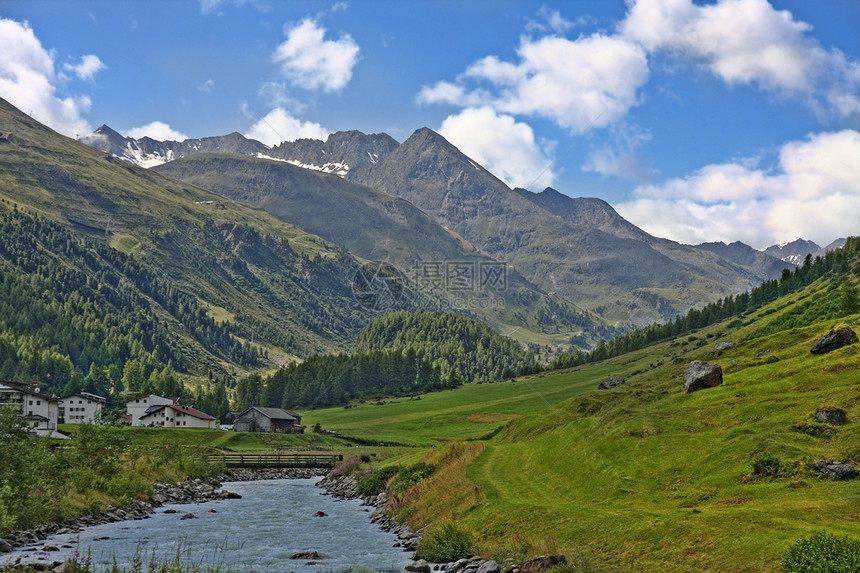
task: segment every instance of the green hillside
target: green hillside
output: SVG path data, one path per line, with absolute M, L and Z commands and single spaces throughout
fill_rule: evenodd
M 91 365 L 122 371 L 127 360 L 141 353 L 130 348 L 137 343 L 163 367 L 171 360 L 175 369 L 202 380 L 210 372 L 227 376 L 257 369 L 272 369 L 297 357 L 349 348 L 356 333 L 376 315 L 357 303 L 350 283 L 360 263 L 338 247 L 266 213 L 215 194 L 123 162 L 56 133 L 0 100 L 0 129 L 12 134 L 0 147 L 0 211 L 7 217 L 0 268 L 15 293 L 29 289 L 25 308 L 33 311 L 43 288 L 49 312 L 29 314 L 30 325 L 5 319 L 3 333 L 14 338 L 12 346 L 26 346 L 28 355 L 50 355 L 58 367 L 23 366 L 15 348 L 5 351 L 0 366 L 24 381 L 67 374 L 66 356 L 80 375 L 87 375 Z M 72 333 L 51 333 L 55 317 L 79 314 L 75 297 L 89 297 L 97 309 L 86 333 L 118 327 L 129 348 L 100 348 L 101 339 L 77 349 L 58 339 Z M 135 314 L 136 328 L 124 321 L 123 312 Z
M 617 334 L 615 320 L 611 323 L 537 287 L 508 265 L 504 265 L 504 281 L 489 288 L 481 284 L 483 265 L 498 266 L 504 258 L 495 260 L 406 200 L 385 192 L 354 184 L 335 175 L 298 167 L 282 161 L 227 154 L 200 154 L 169 162 L 153 170 L 264 210 L 279 218 L 344 247 L 353 255 L 365 260 L 385 261 L 395 266 L 409 280 L 418 297 L 433 298 L 420 304 L 422 308 L 466 312 L 487 322 L 496 329 L 524 342 L 567 346 L 573 336 L 582 348 Z M 460 283 L 449 281 L 449 268 L 465 268 L 471 279 Z
M 546 553 L 549 539 L 556 551 L 622 570 L 672 572 L 705 571 L 780 571 L 780 558 L 790 544 L 819 530 L 859 538 L 860 481 L 832 481 L 813 467 L 822 458 L 860 465 L 860 343 L 822 355 L 810 354 L 812 343 L 839 323 L 860 329 L 856 295 L 858 259 L 855 251 L 843 264 L 796 292 L 781 296 L 751 312 L 727 318 L 701 329 L 591 365 L 481 388 L 474 386 L 426 397 L 420 402 L 308 412 L 304 419 L 351 434 L 440 444 L 435 449 L 410 455 L 401 462 L 426 461 L 440 463 L 440 470 L 421 485 L 417 497 L 399 507 L 398 514 L 416 528 L 437 526 L 453 521 L 475 536 L 484 556 L 498 558 Z M 723 369 L 724 381 L 721 386 L 684 395 L 683 374 L 690 360 L 716 361 Z M 813 415 L 825 406 L 844 409 L 850 422 L 841 426 L 822 424 Z M 612 390 L 596 390 L 597 384 L 612 374 L 626 377 L 626 384 Z M 463 442 L 493 428 L 492 419 L 504 429 L 481 440 Z M 731 349 L 715 350 L 717 342 L 733 342 Z M 494 400 L 485 391 L 495 389 Z

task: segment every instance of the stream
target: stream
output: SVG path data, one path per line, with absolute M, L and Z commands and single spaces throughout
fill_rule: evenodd
M 320 478 L 227 482 L 223 488 L 240 494 L 242 499 L 211 501 L 199 504 L 163 505 L 150 519 L 117 522 L 89 527 L 78 533 L 52 536 L 43 544 L 59 548 L 57 552 L 23 551 L 0 555 L 0 565 L 12 562 L 21 555 L 23 562 L 32 562 L 38 558 L 49 561 L 61 561 L 77 552 L 90 558 L 99 572 L 116 562 L 121 568 L 131 569 L 135 558 L 140 560 L 143 572 L 149 570 L 150 564 L 171 561 L 179 553 L 184 564 L 221 567 L 244 571 L 312 573 L 358 567 L 379 571 L 402 571 L 411 554 L 393 546 L 398 541 L 395 535 L 383 531 L 370 522 L 368 510 L 359 500 L 341 500 L 327 495 L 314 485 Z M 316 551 L 327 559 L 289 559 L 295 552 Z M 315 517 L 316 512 L 324 512 L 325 516 Z M 189 512 L 194 518 L 182 519 Z

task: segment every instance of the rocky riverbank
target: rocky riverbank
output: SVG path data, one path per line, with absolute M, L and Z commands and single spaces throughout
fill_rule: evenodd
M 16 559 L 15 564 L 28 566 L 37 570 L 64 570 L 62 562 L 51 561 L 50 554 L 60 549 L 50 542 L 50 536 L 81 532 L 85 527 L 127 520 L 136 520 L 149 518 L 157 508 L 165 504 L 191 504 L 214 500 L 240 498 L 237 494 L 221 489 L 222 483 L 261 480 L 310 478 L 325 475 L 326 470 L 310 468 L 291 469 L 244 469 L 228 470 L 215 479 L 196 479 L 177 484 L 155 483 L 151 502 L 136 500 L 126 507 L 120 508 L 109 506 L 103 511 L 29 529 L 11 532 L 0 539 L 0 562 L 4 553 L 25 551 L 32 555 L 32 559 L 23 556 Z
M 385 492 L 374 496 L 361 496 L 358 492 L 356 480 L 351 476 L 334 476 L 328 475 L 316 485 L 325 489 L 328 494 L 345 499 L 361 499 L 364 505 L 373 507 L 370 520 L 384 530 L 396 534 L 403 549 L 411 551 L 416 550 L 420 542 L 421 535 L 406 525 L 401 525 L 387 515 L 388 496 Z M 565 555 L 540 556 L 518 564 L 509 559 L 501 565 L 494 560 L 485 560 L 478 556 L 449 563 L 431 564 L 413 554 L 412 561 L 405 566 L 406 571 L 412 573 L 429 573 L 434 570 L 449 573 L 540 573 L 548 570 L 555 566 L 566 562 Z

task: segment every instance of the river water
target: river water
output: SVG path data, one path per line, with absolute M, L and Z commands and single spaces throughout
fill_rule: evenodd
M 340 500 L 326 495 L 314 485 L 319 478 L 226 483 L 223 488 L 242 495 L 242 499 L 212 501 L 198 504 L 168 505 L 157 508 L 152 518 L 135 521 L 125 521 L 90 527 L 76 534 L 53 536 L 45 543 L 59 547 L 60 551 L 47 554 L 40 552 L 23 553 L 25 563 L 40 558 L 59 562 L 76 551 L 89 557 L 102 570 L 116 561 L 120 567 L 131 569 L 135 556 L 143 562 L 142 570 L 147 571 L 151 562 L 160 563 L 174 559 L 179 552 L 183 563 L 219 566 L 242 571 L 313 573 L 359 567 L 380 571 L 402 571 L 411 554 L 393 546 L 398 538 L 370 523 L 368 508 L 361 506 L 358 500 Z M 314 561 L 289 559 L 292 554 L 303 551 L 315 551 L 329 558 Z M 0 555 L 0 564 L 21 554 Z M 186 513 L 194 513 L 194 519 L 181 519 Z M 326 513 L 324 517 L 313 516 L 319 511 Z M 169 509 L 175 509 L 177 513 L 164 513 Z

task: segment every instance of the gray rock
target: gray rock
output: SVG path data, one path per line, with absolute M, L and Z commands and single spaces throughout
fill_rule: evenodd
M 734 342 L 726 341 L 721 341 L 717 343 L 716 343 L 714 348 L 718 351 L 726 350 L 731 348 L 736 345 L 735 344 Z
M 196 517 L 193 513 L 186 513 L 179 519 L 182 520 L 192 519 Z
M 599 384 L 598 389 L 608 389 L 617 387 L 622 385 L 626 382 L 624 378 L 619 376 L 613 376 L 603 381 Z
M 831 459 L 826 460 L 820 460 L 815 463 L 815 467 L 820 471 L 832 479 L 837 480 L 843 480 L 856 478 L 858 473 L 854 466 L 850 464 L 844 464 L 835 462 Z
M 811 347 L 810 352 L 814 354 L 824 354 L 845 346 L 858 342 L 858 336 L 853 330 L 847 327 L 843 327 L 835 330 L 831 330 L 831 332 L 819 338 Z
M 317 511 L 314 515 L 314 517 L 325 517 L 328 515 L 322 511 Z
M 477 573 L 499 573 L 500 567 L 498 563 L 494 560 L 490 560 L 482 563 L 478 569 Z
M 820 422 L 835 425 L 843 425 L 848 421 L 846 412 L 839 408 L 828 406 L 829 407 L 820 408 L 815 414 L 815 418 L 819 420 Z
M 12 552 L 14 548 L 6 541 L 2 539 L 0 539 L 0 553 L 7 553 Z
M 289 559 L 294 560 L 317 560 L 328 559 L 329 556 L 320 553 L 316 551 L 300 551 L 302 552 L 297 552 L 290 555 Z
M 566 563 L 566 557 L 563 555 L 556 555 L 552 556 L 541 556 L 528 560 L 521 565 L 521 573 L 541 573 L 550 569 L 556 565 Z
M 58 547 L 54 545 L 45 545 L 42 549 L 42 551 L 47 552 L 55 552 L 60 551 Z
M 770 349 L 761 349 L 756 355 L 756 357 L 762 357 L 772 352 L 772 350 Z
M 690 363 L 684 374 L 684 392 L 685 394 L 700 390 L 714 387 L 722 384 L 723 380 L 721 367 L 714 363 L 696 360 Z
M 405 565 L 405 570 L 414 573 L 430 573 L 431 568 L 427 561 L 423 559 L 418 559 L 410 562 Z
M 731 359 L 733 360 L 729 360 L 728 364 L 731 365 L 737 364 L 739 362 L 738 359 Z

